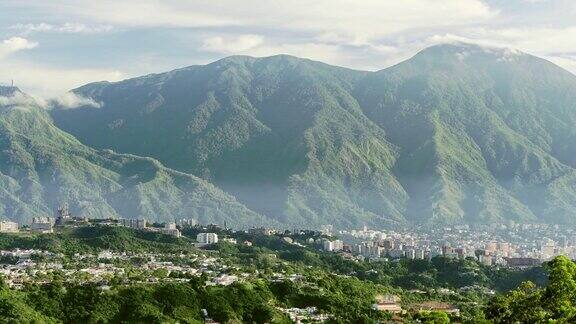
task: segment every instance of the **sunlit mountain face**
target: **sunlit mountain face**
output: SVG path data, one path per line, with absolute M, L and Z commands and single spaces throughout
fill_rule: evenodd
M 574 223 L 576 213 L 575 166 L 576 77 L 545 60 L 516 51 L 458 44 L 429 47 L 403 63 L 375 72 L 356 71 L 289 56 L 256 57 L 234 56 L 203 66 L 195 66 L 114 83 L 92 83 L 72 91 L 75 96 L 87 99 L 74 106 L 35 107 L 29 99 L 18 105 L 5 99 L 1 117 L 3 153 L 0 168 L 5 183 L 1 205 L 18 220 L 49 211 L 60 200 L 74 201 L 72 208 L 78 213 L 175 218 L 184 215 L 245 225 L 267 222 L 307 225 L 332 224 L 342 227 L 412 223 L 479 223 L 509 221 L 542 221 L 552 223 Z M 22 94 L 3 93 L 2 98 L 26 97 Z

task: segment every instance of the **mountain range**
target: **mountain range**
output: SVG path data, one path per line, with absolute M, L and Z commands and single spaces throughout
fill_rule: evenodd
M 0 182 L 0 212 L 13 219 L 26 220 L 35 215 L 47 213 L 62 201 L 68 201 L 75 213 L 106 217 L 144 217 L 159 221 L 191 217 L 239 226 L 266 224 L 298 225 L 312 227 L 328 223 L 345 229 L 362 225 L 381 226 L 414 223 L 445 224 L 503 222 L 543 222 L 561 224 L 576 224 L 576 76 L 543 59 L 517 51 L 464 44 L 445 44 L 427 48 L 408 60 L 377 72 L 358 71 L 285 55 L 260 58 L 233 56 L 212 63 L 116 82 L 97 82 L 72 90 L 73 95 L 86 99 L 78 107 L 56 107 L 46 110 L 29 100 L 0 101 Z M 27 97 L 18 91 L 3 89 L 0 98 Z
M 32 217 L 51 216 L 59 205 L 68 202 L 76 215 L 98 218 L 143 217 L 151 221 L 161 221 L 179 218 L 193 218 L 207 222 L 228 221 L 231 225 L 240 226 L 245 222 L 258 224 L 264 222 L 262 216 L 248 209 L 234 198 L 205 181 L 192 175 L 166 168 L 155 159 L 125 154 L 118 154 L 108 150 L 98 151 L 82 144 L 71 135 L 57 128 L 45 109 L 37 104 L 35 100 L 12 87 L 0 87 L 0 98 L 4 98 L 0 110 L 0 215 L 24 223 L 29 223 Z

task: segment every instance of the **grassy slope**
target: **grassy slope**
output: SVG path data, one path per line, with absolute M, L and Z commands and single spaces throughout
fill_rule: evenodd
M 21 106 L 3 106 L 0 111 L 0 148 L 3 153 L 0 157 L 0 179 L 4 184 L 0 192 L 0 212 L 5 217 L 25 222 L 36 216 L 52 215 L 55 207 L 60 203 L 69 202 L 74 214 L 95 217 L 145 217 L 151 220 L 169 221 L 176 218 L 195 217 L 207 222 L 226 221 L 230 224 L 240 225 L 249 223 L 261 224 L 262 218 L 239 203 L 233 198 L 207 182 L 188 174 L 165 168 L 156 160 L 129 155 L 117 154 L 110 151 L 97 151 L 81 144 L 75 138 L 55 127 L 46 112 L 33 105 Z

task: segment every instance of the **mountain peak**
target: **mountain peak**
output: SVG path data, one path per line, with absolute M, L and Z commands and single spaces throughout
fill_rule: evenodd
M 473 61 L 479 60 L 483 62 L 491 61 L 504 62 L 512 62 L 530 56 L 516 49 L 492 46 L 486 46 L 477 44 L 457 42 L 455 43 L 445 43 L 432 46 L 421 51 L 414 56 L 415 59 L 425 58 L 427 60 L 434 60 L 436 63 L 448 60 L 454 60 L 464 62 L 472 59 Z
M 522 51 L 508 47 L 490 46 L 473 43 L 459 42 L 449 42 L 447 43 L 442 43 L 435 45 L 429 47 L 421 51 L 421 53 L 428 52 L 447 52 L 452 53 L 456 52 L 467 51 L 479 53 L 492 54 L 498 54 L 500 55 L 504 54 L 513 55 L 525 55 Z
M 13 86 L 4 86 L 0 85 L 0 96 L 7 97 L 11 97 L 16 95 L 17 94 L 22 94 L 21 90 L 17 87 Z

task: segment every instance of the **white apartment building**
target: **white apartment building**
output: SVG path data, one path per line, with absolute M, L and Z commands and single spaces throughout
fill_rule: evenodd
M 343 249 L 343 245 L 344 245 L 343 241 L 339 240 L 329 241 L 331 240 L 324 240 L 323 243 L 323 249 L 326 251 L 342 251 Z
M 199 233 L 196 238 L 199 246 L 211 244 L 214 244 L 218 242 L 218 235 L 215 233 Z
M 0 224 L 0 232 L 3 233 L 14 233 L 19 231 L 18 223 L 9 221 L 1 221 Z

